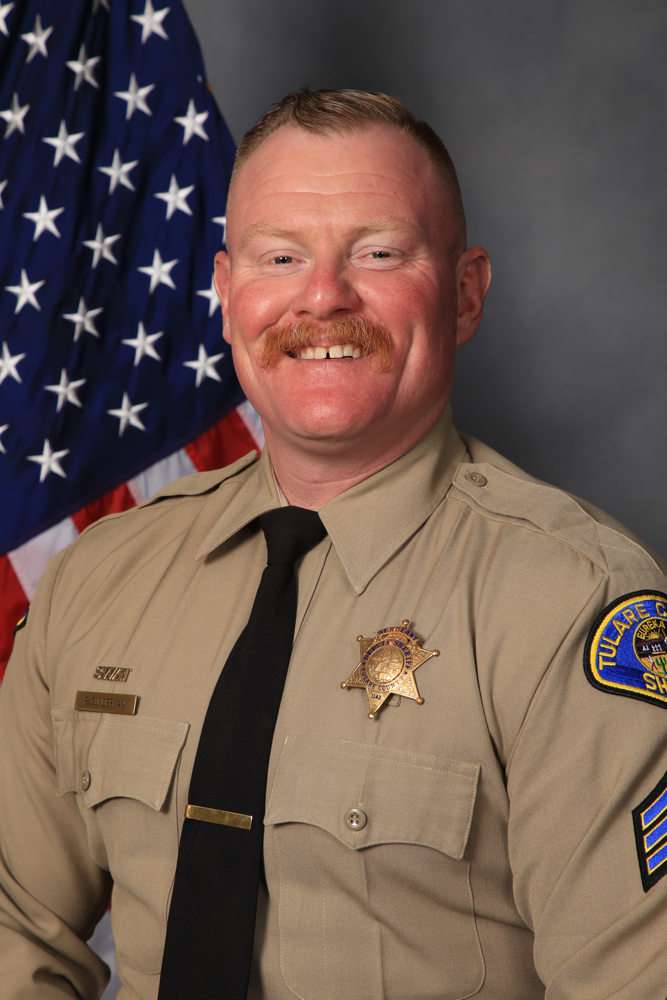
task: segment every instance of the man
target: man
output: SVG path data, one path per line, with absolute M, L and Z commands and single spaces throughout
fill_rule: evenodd
M 244 390 L 263 418 L 268 449 L 226 469 L 180 480 L 136 510 L 99 521 L 49 566 L 15 646 L 0 702 L 2 885 L 0 980 L 6 997 L 99 996 L 106 970 L 84 944 L 110 897 L 122 997 L 232 996 L 224 974 L 213 991 L 172 986 L 198 946 L 196 938 L 179 952 L 191 919 L 217 942 L 200 960 L 217 970 L 226 945 L 206 889 L 192 891 L 195 866 L 233 879 L 258 818 L 231 802 L 203 801 L 207 786 L 232 769 L 243 787 L 261 771 L 215 754 L 207 772 L 196 752 L 237 725 L 236 710 L 222 724 L 214 711 L 219 685 L 239 671 L 237 639 L 260 600 L 270 535 L 266 514 L 284 505 L 318 513 L 325 532 L 298 561 L 294 643 L 260 795 L 266 802 L 253 960 L 248 995 L 253 998 L 487 998 L 491 1000 L 665 1000 L 667 907 L 666 670 L 645 648 L 667 619 L 665 566 L 608 516 L 528 476 L 479 442 L 454 432 L 449 407 L 456 347 L 474 335 L 491 277 L 487 254 L 479 247 L 465 249 L 464 220 L 454 168 L 437 136 L 390 97 L 350 91 L 290 94 L 248 133 L 239 149 L 228 205 L 228 253 L 215 260 L 225 331 Z M 269 652 L 242 665 L 250 694 L 233 693 L 245 721 L 237 739 L 260 732 Z M 191 848 L 237 823 L 230 849 Z M 128 691 L 139 697 L 136 714 L 116 714 Z M 241 894 L 229 904 L 254 916 L 255 900 Z M 100 665 L 124 670 L 124 680 L 100 680 Z

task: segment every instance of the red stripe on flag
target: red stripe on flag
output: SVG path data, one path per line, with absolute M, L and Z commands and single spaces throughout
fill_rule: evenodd
M 256 450 L 257 446 L 239 414 L 234 410 L 226 417 L 184 448 L 198 471 L 210 471 L 231 464 L 252 450 Z
M 126 484 L 123 484 L 72 514 L 71 518 L 79 532 L 83 531 L 86 527 L 105 515 L 124 511 L 137 505 Z
M 2 596 L 2 626 L 0 630 L 0 683 L 3 678 L 7 662 L 13 646 L 13 628 L 27 609 L 29 602 L 17 578 L 7 555 L 2 555 L 0 559 L 0 592 Z

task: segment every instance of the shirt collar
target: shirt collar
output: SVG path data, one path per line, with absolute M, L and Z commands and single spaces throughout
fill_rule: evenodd
M 362 593 L 372 579 L 394 554 L 424 523 L 440 503 L 451 486 L 455 472 L 465 453 L 465 446 L 452 426 L 451 408 L 449 406 L 434 426 L 412 449 L 391 464 L 329 502 L 319 512 L 351 584 L 357 594 Z
M 465 454 L 465 446 L 452 426 L 451 409 L 449 405 L 434 427 L 409 451 L 391 464 L 337 497 L 318 510 L 351 585 L 357 594 L 362 593 L 372 579 L 393 555 L 422 525 L 440 503 L 451 486 L 456 470 Z M 277 486 L 267 450 L 248 471 L 248 476 L 202 543 L 196 555 L 197 560 L 204 557 L 261 514 L 281 505 Z

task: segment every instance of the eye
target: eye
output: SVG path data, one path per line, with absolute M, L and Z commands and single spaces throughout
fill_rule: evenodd
M 380 259 L 387 258 L 391 256 L 389 252 L 385 251 L 373 251 L 370 256 L 374 259 Z
M 286 255 L 280 255 L 272 258 L 272 262 L 276 264 L 289 264 L 294 262 L 294 258 L 290 256 Z

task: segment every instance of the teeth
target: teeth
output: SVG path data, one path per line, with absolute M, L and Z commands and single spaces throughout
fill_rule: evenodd
M 296 353 L 296 357 L 301 360 L 323 360 L 328 357 L 333 359 L 366 357 L 371 352 L 367 350 L 362 351 L 359 346 L 352 344 L 339 344 L 326 347 L 314 347 L 310 346 L 299 349 Z

